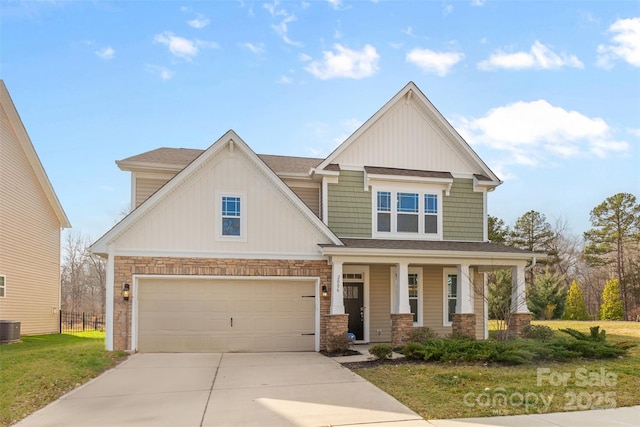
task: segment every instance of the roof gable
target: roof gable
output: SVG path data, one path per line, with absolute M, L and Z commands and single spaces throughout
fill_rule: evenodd
M 5 112 L 11 127 L 21 148 L 25 154 L 34 173 L 60 225 L 60 228 L 70 228 L 71 225 L 48 178 L 46 173 L 31 141 L 3 80 L 0 80 L 0 106 Z
M 328 156 L 322 163 L 317 166 L 316 170 L 327 170 L 330 164 L 354 166 L 373 166 L 390 168 L 450 172 L 455 174 L 484 175 L 497 186 L 502 182 L 488 167 L 419 89 L 413 82 L 409 83 Z
M 235 132 L 229 131 L 194 160 L 135 210 L 92 245 L 91 250 L 96 253 L 108 253 L 108 245 L 113 245 L 116 251 L 153 250 L 199 252 L 204 254 L 265 253 L 271 250 L 269 239 L 277 239 L 287 233 L 280 230 L 289 226 L 293 228 L 291 234 L 299 233 L 298 240 L 304 240 L 306 236 L 315 251 L 318 240 L 340 244 L 339 240 L 248 146 Z M 218 191 L 246 194 L 249 213 L 249 242 L 217 242 L 212 232 L 217 216 L 214 205 L 214 194 Z M 265 227 L 259 227 L 262 216 L 273 221 Z M 169 224 L 173 234 L 169 237 L 166 229 Z

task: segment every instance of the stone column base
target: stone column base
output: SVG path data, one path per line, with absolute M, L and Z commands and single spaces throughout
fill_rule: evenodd
M 391 313 L 391 327 L 392 347 L 395 348 L 402 347 L 408 340 L 413 327 L 413 313 Z
M 524 328 L 530 325 L 531 321 L 531 313 L 511 313 L 510 316 L 507 333 L 508 338 L 519 337 L 521 336 Z
M 340 336 L 345 338 L 348 331 L 348 324 L 349 314 L 332 314 L 326 315 L 326 342 L 321 342 L 321 350 L 333 351 L 334 350 L 329 343 L 331 342 L 331 337 Z
M 453 313 L 452 316 L 452 336 L 467 336 L 476 339 L 476 315 L 473 313 Z

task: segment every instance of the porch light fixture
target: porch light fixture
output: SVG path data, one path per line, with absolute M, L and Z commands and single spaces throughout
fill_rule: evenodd
M 123 286 L 122 291 L 123 300 L 128 301 L 130 297 L 130 285 L 127 283 L 126 282 Z
M 328 290 L 326 285 L 323 285 L 322 288 L 322 295 L 323 297 L 327 297 L 328 293 Z

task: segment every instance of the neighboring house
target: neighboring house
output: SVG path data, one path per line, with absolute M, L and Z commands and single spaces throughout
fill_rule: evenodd
M 92 245 L 92 251 L 107 258 L 107 348 L 146 351 L 273 351 L 325 349 L 328 337 L 352 332 L 358 341 L 403 343 L 414 326 L 428 326 L 440 334 L 461 333 L 484 339 L 487 335 L 486 272 L 505 267 L 513 270 L 513 328 L 517 331 L 530 322 L 524 294 L 524 271 L 537 254 L 487 242 L 487 194 L 502 183 L 411 81 L 327 158 L 319 159 L 255 154 L 237 134 L 230 130 L 206 150 L 161 148 L 116 162 L 120 169 L 131 172 L 133 212 Z M 129 299 L 122 298 L 124 289 L 131 293 Z
M 19 321 L 22 335 L 59 332 L 60 284 L 60 236 L 62 228 L 69 228 L 70 224 L 50 183 L 4 83 L 0 80 L 0 293 L 0 319 Z

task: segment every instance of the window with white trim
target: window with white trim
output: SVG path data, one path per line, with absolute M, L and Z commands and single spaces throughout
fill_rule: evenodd
M 409 267 L 408 276 L 409 300 L 410 310 L 413 315 L 413 326 L 422 326 L 423 322 L 423 298 L 422 267 Z M 390 292 L 391 312 L 395 312 L 398 303 L 397 298 L 398 284 L 397 267 L 393 266 L 390 270 L 391 274 L 390 278 L 391 282 Z
M 0 298 L 4 298 L 6 294 L 6 278 L 4 275 L 0 275 Z
M 374 190 L 375 200 L 374 211 L 373 236 L 379 238 L 420 238 L 437 239 L 441 238 L 441 232 L 442 216 L 440 199 L 441 191 L 407 191 L 403 190 L 391 191 L 384 189 Z
M 216 226 L 218 239 L 223 240 L 246 240 L 246 220 L 247 210 L 244 195 L 238 194 L 225 194 L 219 193 L 217 197 L 216 209 L 218 213 L 217 225 Z
M 419 296 L 420 298 L 419 279 L 418 281 L 419 275 L 416 273 L 409 273 L 408 276 L 409 300 L 411 311 L 413 315 L 413 320 L 414 324 L 418 323 L 419 319 Z
M 449 271 L 445 270 L 444 275 L 444 294 L 445 298 L 444 303 L 444 325 L 451 325 L 453 318 L 453 314 L 456 314 L 457 299 L 459 291 L 458 280 L 458 275 L 456 270 Z

